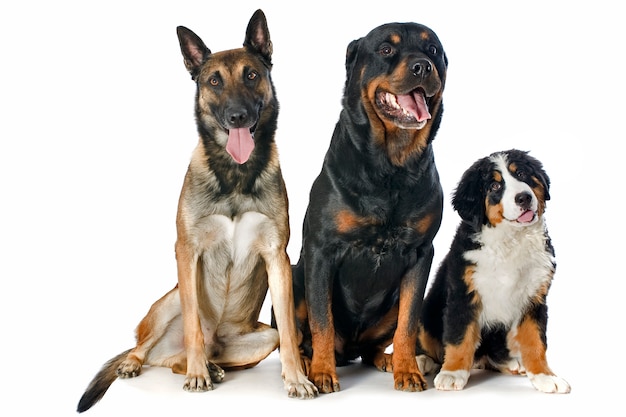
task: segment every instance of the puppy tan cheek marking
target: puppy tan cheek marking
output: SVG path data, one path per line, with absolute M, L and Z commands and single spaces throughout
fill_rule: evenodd
M 554 375 L 548 366 L 545 353 L 546 347 L 541 340 L 539 326 L 531 319 L 527 318 L 519 325 L 517 333 L 514 338 L 521 354 L 523 364 L 527 371 L 533 374 L 541 374 Z
M 502 222 L 503 218 L 503 209 L 502 204 L 490 205 L 488 198 L 485 199 L 486 215 L 488 220 L 490 224 L 494 226 Z

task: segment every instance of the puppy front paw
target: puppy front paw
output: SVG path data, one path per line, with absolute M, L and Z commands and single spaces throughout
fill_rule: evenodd
M 438 366 L 432 358 L 426 355 L 421 354 L 416 357 L 417 364 L 420 371 L 423 375 L 427 375 L 437 370 Z
M 528 373 L 528 376 L 535 389 L 545 393 L 569 393 L 571 390 L 569 383 L 563 379 L 555 375 L 539 374 L 534 374 Z
M 464 370 L 459 370 L 453 371 L 441 370 L 437 375 L 434 380 L 434 385 L 437 390 L 454 391 L 462 390 L 467 383 L 471 372 Z

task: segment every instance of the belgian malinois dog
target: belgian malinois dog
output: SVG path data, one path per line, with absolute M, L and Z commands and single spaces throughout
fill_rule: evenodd
M 258 9 L 249 22 L 242 48 L 212 53 L 195 33 L 183 26 L 176 28 L 186 68 L 197 85 L 195 110 L 199 139 L 184 180 L 178 208 L 176 252 L 178 284 L 154 304 L 136 329 L 137 345 L 107 362 L 88 386 L 78 405 L 78 412 L 84 412 L 100 400 L 116 378 L 127 378 L 139 375 L 143 365 L 170 367 L 173 372 L 186 375 L 183 387 L 186 391 L 207 391 L 224 378 L 224 369 L 241 369 L 253 367 L 279 347 L 285 389 L 290 397 L 313 398 L 318 392 L 303 372 L 297 340 L 290 260 L 286 251 L 289 238 L 288 200 L 274 137 L 279 107 L 271 75 L 272 46 L 264 13 Z M 269 287 L 276 329 L 258 320 Z

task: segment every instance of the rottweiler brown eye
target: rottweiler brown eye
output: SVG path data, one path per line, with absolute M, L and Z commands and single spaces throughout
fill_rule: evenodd
M 388 56 L 392 54 L 393 53 L 393 49 L 391 46 L 385 45 L 380 48 L 379 52 L 381 55 Z
M 436 46 L 432 45 L 430 45 L 429 50 L 430 54 L 435 55 L 436 55 L 438 51 L 437 50 Z
M 254 80 L 258 77 L 258 73 L 256 71 L 252 71 L 247 75 L 248 80 Z

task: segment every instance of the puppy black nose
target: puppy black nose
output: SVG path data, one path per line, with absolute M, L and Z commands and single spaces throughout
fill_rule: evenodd
M 527 210 L 530 206 L 531 200 L 532 202 L 532 197 L 530 193 L 528 192 L 520 192 L 522 193 L 518 193 L 515 197 L 515 203 L 523 209 Z
M 411 64 L 411 69 L 414 75 L 418 77 L 424 77 L 432 72 L 432 64 L 429 60 L 422 58 L 423 59 L 418 59 Z

